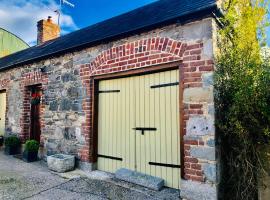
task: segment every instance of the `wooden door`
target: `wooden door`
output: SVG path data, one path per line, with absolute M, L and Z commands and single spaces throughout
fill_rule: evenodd
M 167 187 L 179 188 L 180 174 L 180 141 L 179 118 L 179 70 L 173 70 L 164 72 L 118 79 L 100 81 L 99 88 L 98 150 L 98 169 L 106 171 L 113 172 L 122 167 L 163 178 Z
M 5 132 L 5 127 L 6 111 L 6 93 L 4 92 L 0 92 L 0 136 L 4 136 Z
M 41 91 L 40 87 L 36 86 L 31 89 L 31 114 L 30 118 L 31 120 L 30 125 L 31 123 L 30 130 L 30 139 L 35 140 L 39 142 L 40 142 L 41 129 L 40 120 L 40 100 L 42 95 L 42 91 Z
M 135 133 L 134 135 L 132 129 L 135 125 L 134 118 L 131 113 L 134 113 L 134 96 L 133 91 L 134 85 L 132 79 L 134 78 L 128 79 L 124 78 L 122 79 L 118 79 L 102 81 L 99 84 L 99 92 L 98 135 L 98 169 L 103 171 L 114 172 L 118 169 L 122 167 L 130 169 L 135 170 L 135 145 L 134 147 Z
M 180 188 L 180 140 L 179 117 L 179 71 L 176 70 L 158 73 L 137 77 L 135 85 L 137 85 L 135 92 L 136 100 L 135 118 L 136 124 L 136 169 L 140 172 L 163 178 L 166 186 L 174 188 Z

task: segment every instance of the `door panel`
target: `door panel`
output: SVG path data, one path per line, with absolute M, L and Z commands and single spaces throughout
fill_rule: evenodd
M 178 168 L 159 166 L 159 164 L 167 164 L 180 166 L 180 148 L 179 123 L 179 85 L 165 86 L 166 84 L 179 82 L 178 70 L 152 74 L 140 77 L 137 81 L 137 85 L 140 85 L 139 89 L 135 90 L 137 104 L 140 108 L 136 113 L 136 127 L 141 127 L 156 128 L 156 131 L 145 131 L 144 135 L 140 134 L 140 130 L 136 135 L 136 143 L 137 171 L 159 177 L 165 179 L 165 184 L 170 187 L 179 188 L 180 173 L 180 169 Z M 149 165 L 149 163 L 155 164 L 157 165 Z M 151 88 L 151 86 L 156 86 L 158 87 Z
M 40 142 L 41 129 L 40 114 L 40 103 L 34 103 L 36 104 L 31 104 L 31 112 L 30 110 L 31 115 L 30 120 L 31 118 L 30 127 L 30 139 L 35 140 L 39 142 Z M 41 97 L 42 95 L 42 91 L 40 87 L 41 86 L 36 86 L 32 88 L 31 96 L 36 95 L 37 95 Z
M 5 132 L 5 126 L 6 110 L 6 93 L 4 92 L 0 92 L 0 136 L 4 136 Z
M 111 172 L 115 172 L 119 168 L 123 167 L 131 169 L 135 169 L 134 160 L 134 144 L 130 143 L 134 140 L 135 135 L 131 133 L 133 132 L 131 127 L 135 126 L 134 125 L 133 118 L 129 113 L 134 113 L 133 98 L 133 94 L 129 91 L 133 88 L 132 80 L 120 79 L 113 79 L 115 80 L 101 81 L 99 85 L 99 120 L 98 129 L 99 133 L 98 138 L 98 169 Z
M 98 169 L 106 171 L 113 172 L 122 167 L 165 179 L 165 185 L 174 188 L 179 188 L 180 174 L 180 148 L 179 115 L 179 84 L 179 70 L 163 72 L 140 76 L 102 81 L 100 81 L 99 90 L 105 92 L 99 93 L 99 120 L 98 128 L 99 132 L 98 141 Z

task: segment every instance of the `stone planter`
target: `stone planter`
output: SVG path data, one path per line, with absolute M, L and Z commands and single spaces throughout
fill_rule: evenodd
M 55 154 L 57 155 L 48 156 L 47 159 L 48 168 L 53 171 L 55 171 L 61 173 L 73 170 L 75 166 L 75 156 L 68 155 L 62 154 Z

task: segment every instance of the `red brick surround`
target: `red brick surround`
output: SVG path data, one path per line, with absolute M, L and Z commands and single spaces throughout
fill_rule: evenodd
M 95 60 L 91 62 L 90 67 L 91 71 L 91 75 L 97 75 L 122 71 L 135 68 L 139 68 L 154 65 L 166 63 L 176 61 L 182 60 L 187 44 L 179 42 L 172 39 L 156 37 L 154 38 L 145 39 L 129 43 L 114 47 L 108 50 L 101 53 Z
M 92 126 L 93 116 L 94 82 L 92 77 L 98 75 L 120 72 L 138 68 L 146 68 L 148 66 L 158 65 L 168 63 L 172 63 L 176 61 L 183 61 L 183 65 L 179 66 L 182 73 L 181 76 L 183 88 L 196 87 L 202 87 L 202 74 L 214 70 L 213 61 L 211 60 L 203 60 L 202 55 L 203 43 L 199 41 L 195 43 L 189 44 L 182 43 L 169 38 L 164 38 L 156 37 L 132 42 L 117 46 L 102 52 L 96 59 L 89 64 L 82 65 L 80 71 L 80 75 L 83 81 L 84 87 L 87 88 L 87 97 L 84 101 L 84 110 L 86 114 L 86 121 L 82 127 L 86 140 L 89 141 L 84 148 L 80 150 L 80 158 L 84 161 L 96 162 L 94 152 L 96 152 L 94 143 L 95 141 L 95 134 Z M 201 168 L 201 164 L 198 163 L 198 159 L 190 157 L 189 148 L 190 150 L 190 145 L 200 146 L 205 144 L 201 141 L 184 141 L 184 167 L 184 178 L 196 181 L 204 181 L 203 173 Z M 182 120 L 182 134 L 186 135 L 186 123 L 190 116 L 195 115 L 203 115 L 202 105 L 198 104 L 186 104 L 181 106 Z
M 21 118 L 21 130 L 20 137 L 23 142 L 29 138 L 30 130 L 30 102 L 31 96 L 29 87 L 36 85 L 40 85 L 43 91 L 44 89 L 45 91 L 48 83 L 48 77 L 45 73 L 37 72 L 28 72 L 30 73 L 23 74 L 21 78 L 20 83 L 21 92 L 23 95 L 23 109 L 22 107 L 23 112 Z M 45 108 L 45 106 L 43 101 L 41 98 L 40 120 L 41 119 L 40 124 L 41 122 L 41 144 L 43 144 L 42 129 L 44 126 L 44 120 L 43 116 Z

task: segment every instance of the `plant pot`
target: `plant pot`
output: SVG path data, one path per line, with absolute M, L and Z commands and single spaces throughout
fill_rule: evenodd
M 23 160 L 26 162 L 33 162 L 38 160 L 38 152 L 32 152 L 24 151 L 23 154 Z
M 5 154 L 8 155 L 14 155 L 19 154 L 19 147 L 17 146 L 5 146 L 4 151 Z
M 61 173 L 73 170 L 75 166 L 75 156 L 68 155 L 62 154 L 55 154 L 57 155 L 48 156 L 47 159 L 48 168 L 53 171 L 55 171 Z
M 2 136 L 0 136 L 0 146 L 3 146 L 4 141 L 4 137 Z

